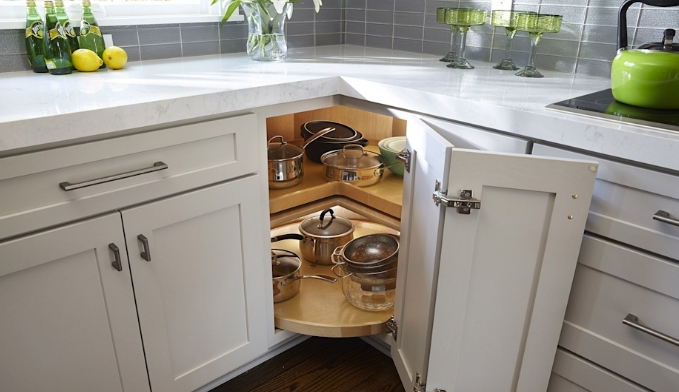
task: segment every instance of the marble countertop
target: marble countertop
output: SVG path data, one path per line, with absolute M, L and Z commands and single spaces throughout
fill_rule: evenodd
M 516 78 L 512 72 L 494 70 L 489 63 L 473 62 L 475 70 L 453 70 L 445 67 L 436 56 L 345 45 L 290 50 L 288 60 L 278 63 L 253 62 L 244 54 L 225 55 L 130 63 L 125 70 L 55 76 L 22 72 L 0 74 L 0 156 L 39 149 L 52 144 L 76 142 L 130 129 L 160 125 L 205 116 L 338 94 L 518 135 L 679 171 L 679 133 L 554 111 L 545 108 L 547 104 L 609 88 L 609 79 L 546 71 L 543 79 Z

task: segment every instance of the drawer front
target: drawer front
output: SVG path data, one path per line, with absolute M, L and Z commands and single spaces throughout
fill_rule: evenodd
M 582 359 L 558 347 L 547 392 L 648 392 L 648 390 L 625 380 L 617 375 L 592 363 Z
M 679 259 L 679 226 L 654 219 L 654 215 L 659 211 L 665 211 L 679 224 L 679 177 L 668 174 L 636 167 L 603 159 L 536 144 L 533 151 L 534 155 L 541 155 L 581 159 L 587 158 L 597 160 L 600 165 L 587 223 L 586 230 L 619 241 L 671 258 Z
M 8 237 L 176 193 L 255 172 L 258 167 L 256 139 L 258 134 L 256 116 L 249 114 L 241 116 L 188 125 L 14 157 L 0 159 L 0 166 L 6 168 L 0 172 L 0 238 Z M 80 188 L 88 182 L 104 178 L 113 180 Z M 66 190 L 61 188 L 62 183 L 70 183 L 76 189 Z M 156 162 L 163 162 L 168 167 L 158 166 Z M 51 170 L 44 170 L 46 165 L 51 166 Z
M 576 272 L 560 341 L 561 346 L 635 382 L 656 391 L 676 391 L 679 384 L 679 347 L 626 325 L 622 322 L 628 314 L 636 315 L 641 323 L 674 338 L 679 338 L 679 292 L 677 288 L 679 280 L 679 264 L 669 261 L 604 240 L 585 235 Z

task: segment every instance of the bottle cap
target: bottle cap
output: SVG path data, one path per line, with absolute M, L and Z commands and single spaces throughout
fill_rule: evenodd
M 83 0 L 82 5 L 85 7 L 90 7 L 91 5 L 90 0 Z
M 64 0 L 56 0 L 55 2 L 55 6 L 58 7 L 62 7 L 64 6 L 63 1 Z
M 26 3 L 27 6 L 30 7 L 35 7 L 36 5 L 34 0 L 27 0 Z
M 44 6 L 47 8 L 53 8 L 54 6 L 53 2 L 48 0 L 47 0 L 44 2 Z

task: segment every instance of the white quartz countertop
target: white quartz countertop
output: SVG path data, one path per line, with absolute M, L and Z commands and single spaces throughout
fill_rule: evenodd
M 527 137 L 679 171 L 679 132 L 675 132 L 558 112 L 545 108 L 548 104 L 609 88 L 609 79 L 545 71 L 543 80 L 514 77 L 513 72 L 493 70 L 489 63 L 473 62 L 475 70 L 455 70 L 447 68 L 435 56 L 344 45 L 290 50 L 287 61 L 277 63 L 253 62 L 244 54 L 225 55 L 131 63 L 123 70 L 55 76 L 25 72 L 0 74 L 0 156 L 45 148 L 51 145 L 76 142 L 130 129 L 153 126 L 235 111 L 338 94 Z

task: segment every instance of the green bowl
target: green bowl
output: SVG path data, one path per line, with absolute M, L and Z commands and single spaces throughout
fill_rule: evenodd
M 406 137 L 393 137 L 391 138 L 383 139 L 378 144 L 379 149 L 386 165 L 390 165 L 400 161 L 396 160 L 396 155 L 406 148 Z M 392 173 L 402 178 L 404 174 L 404 165 L 400 163 L 388 168 Z

